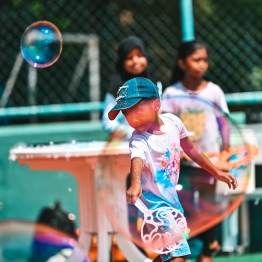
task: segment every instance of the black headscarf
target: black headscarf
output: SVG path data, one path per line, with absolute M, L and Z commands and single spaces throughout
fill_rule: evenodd
M 147 58 L 147 55 L 144 43 L 143 43 L 142 39 L 139 38 L 135 36 L 129 36 L 121 41 L 118 48 L 117 52 L 118 56 L 118 60 L 117 60 L 115 73 L 113 74 L 109 87 L 108 92 L 114 96 L 115 97 L 116 97 L 118 89 L 127 81 L 135 77 L 144 77 L 148 78 L 149 77 L 148 68 L 145 69 L 145 71 L 138 75 L 133 75 L 125 71 L 124 66 L 124 62 L 126 58 L 131 51 L 136 48 L 140 48 L 139 49 L 143 55 Z

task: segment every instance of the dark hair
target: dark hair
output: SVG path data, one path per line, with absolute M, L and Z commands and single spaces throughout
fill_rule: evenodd
M 179 46 L 177 55 L 177 59 L 173 68 L 171 78 L 170 84 L 173 84 L 183 79 L 184 75 L 184 71 L 178 66 L 178 60 L 180 59 L 184 60 L 198 49 L 202 48 L 206 48 L 208 54 L 209 52 L 207 44 L 204 43 L 198 40 L 194 40 L 192 41 L 184 42 Z
M 148 78 L 150 77 L 148 69 L 148 66 L 145 70 L 145 71 L 138 75 L 133 75 L 127 72 L 126 71 L 124 67 L 124 62 L 128 55 L 133 49 L 138 48 L 147 59 L 147 55 L 146 48 L 144 41 L 140 38 L 135 36 L 128 36 L 121 41 L 117 50 L 118 59 L 116 63 L 116 67 L 115 72 L 112 77 L 111 82 L 110 81 L 108 92 L 112 94 L 112 95 L 116 97 L 116 94 L 120 86 L 127 81 L 135 77 L 143 77 Z

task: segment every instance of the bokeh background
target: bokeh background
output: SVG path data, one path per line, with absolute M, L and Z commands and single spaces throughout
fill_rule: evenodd
M 14 66 L 17 56 L 20 52 L 20 38 L 25 29 L 35 21 L 47 20 L 55 24 L 63 34 L 74 34 L 76 38 L 80 35 L 90 36 L 94 35 L 98 38 L 99 58 L 99 71 L 100 85 L 96 87 L 101 90 L 99 99 L 103 100 L 113 70 L 116 57 L 115 51 L 119 42 L 122 38 L 131 34 L 137 35 L 143 38 L 148 46 L 150 70 L 154 77 L 162 82 L 164 87 L 169 84 L 170 72 L 176 57 L 176 50 L 181 40 L 180 6 L 179 1 L 155 0 L 135 1 L 111 0 L 107 1 L 99 0 L 93 1 L 83 0 L 79 1 L 61 0 L 54 1 L 28 0 L 13 0 L 11 1 L 1 1 L 0 7 L 1 23 L 0 38 L 1 75 L 2 86 L 6 83 Z M 259 91 L 262 87 L 262 66 L 261 61 L 262 51 L 261 47 L 262 37 L 261 33 L 262 23 L 262 5 L 260 0 L 230 0 L 193 0 L 195 36 L 203 40 L 211 47 L 211 68 L 209 74 L 210 79 L 220 85 L 225 93 L 253 91 Z M 37 69 L 37 86 L 32 95 L 28 93 L 28 76 L 29 66 L 25 61 L 21 66 L 10 98 L 12 106 L 18 106 L 80 102 L 90 101 L 89 77 L 87 56 L 84 72 L 78 72 L 79 78 L 73 89 L 68 87 L 75 75 L 76 67 L 85 54 L 86 42 L 78 43 L 64 42 L 63 52 L 58 62 L 51 67 L 44 69 Z

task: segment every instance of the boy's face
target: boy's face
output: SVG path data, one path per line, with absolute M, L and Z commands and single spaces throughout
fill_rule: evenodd
M 132 127 L 139 132 L 142 133 L 149 131 L 154 123 L 160 107 L 160 103 L 159 99 L 155 98 L 156 99 L 142 100 L 138 103 L 132 107 L 127 109 L 123 109 L 122 112 L 130 126 Z

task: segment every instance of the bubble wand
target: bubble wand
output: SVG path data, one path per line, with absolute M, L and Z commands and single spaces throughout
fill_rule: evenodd
M 187 223 L 185 218 L 183 214 L 178 210 L 172 207 L 160 207 L 153 210 L 148 209 L 142 201 L 138 198 L 134 204 L 144 215 L 144 218 L 141 229 L 141 237 L 143 242 L 154 252 L 160 254 L 165 254 L 170 252 L 179 248 L 180 244 L 187 238 L 190 231 L 187 227 Z

